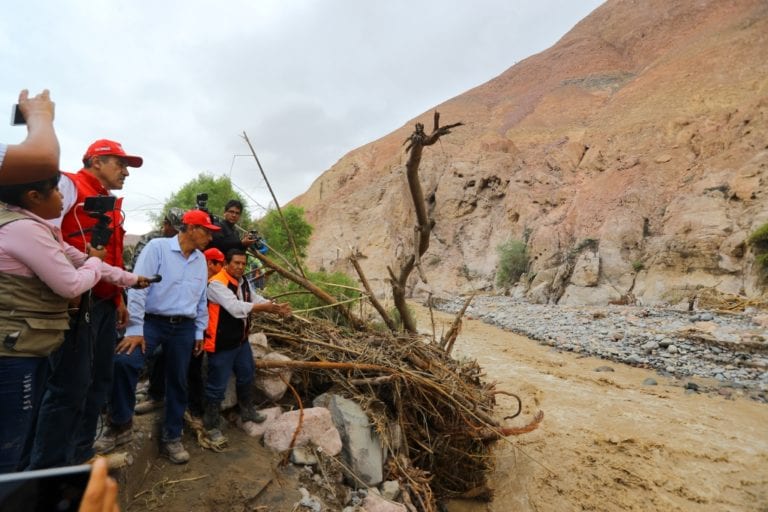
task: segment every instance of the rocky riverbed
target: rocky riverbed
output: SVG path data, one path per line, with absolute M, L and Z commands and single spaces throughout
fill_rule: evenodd
M 690 391 L 704 391 L 701 385 L 685 379 L 691 377 L 714 379 L 712 389 L 726 396 L 737 390 L 753 399 L 768 403 L 768 312 L 749 309 L 742 313 L 733 314 L 710 311 L 682 311 L 668 308 L 623 306 L 583 307 L 531 304 L 505 296 L 476 296 L 466 311 L 467 316 L 524 336 L 558 349 L 657 370 L 661 375 L 680 378 Z M 434 308 L 454 314 L 462 307 L 465 299 L 458 297 L 445 300 L 433 300 Z M 611 371 L 610 366 L 595 368 L 599 371 Z M 648 379 L 647 385 L 653 385 L 652 379 Z

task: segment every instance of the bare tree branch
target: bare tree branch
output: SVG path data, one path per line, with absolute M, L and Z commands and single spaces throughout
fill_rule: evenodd
M 441 127 L 439 123 L 440 115 L 438 111 L 434 113 L 434 128 L 431 134 L 425 134 L 423 123 L 416 123 L 414 131 L 405 142 L 409 158 L 406 164 L 406 175 L 417 219 L 416 232 L 416 241 L 413 254 L 403 259 L 398 277 L 388 266 L 393 294 L 394 303 L 400 314 L 405 330 L 411 333 L 416 333 L 416 327 L 415 322 L 407 308 L 406 299 L 406 285 L 408 278 L 416 265 L 420 265 L 420 258 L 428 250 L 431 230 L 434 226 L 434 221 L 430 219 L 422 188 L 419 180 L 418 171 L 424 146 L 434 145 L 443 136 L 449 134 L 453 128 L 464 125 L 460 122 Z

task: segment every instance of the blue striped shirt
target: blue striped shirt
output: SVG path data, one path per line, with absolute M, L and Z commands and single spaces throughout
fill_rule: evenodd
M 143 336 L 144 313 L 168 316 L 182 316 L 196 319 L 196 340 L 201 340 L 208 323 L 207 297 L 206 293 L 207 281 L 207 265 L 203 253 L 196 249 L 186 259 L 181 251 L 177 236 L 170 238 L 157 238 L 149 241 L 140 254 L 133 273 L 148 277 L 159 273 L 163 279 L 142 290 L 128 289 L 128 308 L 130 319 L 126 332 L 126 336 L 135 335 Z

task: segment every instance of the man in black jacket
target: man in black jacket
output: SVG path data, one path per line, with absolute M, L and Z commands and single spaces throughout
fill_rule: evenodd
M 245 232 L 242 236 L 238 235 L 236 224 L 240 219 L 243 208 L 243 203 L 236 199 L 231 199 L 226 204 L 223 217 L 215 220 L 214 224 L 221 228 L 214 236 L 209 247 L 214 247 L 226 254 L 232 249 L 246 250 L 257 243 L 258 239 L 249 238 L 249 233 Z

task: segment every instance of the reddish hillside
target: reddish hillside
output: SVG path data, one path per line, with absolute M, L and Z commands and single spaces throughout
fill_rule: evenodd
M 425 151 L 420 172 L 425 191 L 434 194 L 435 231 L 425 261 L 429 285 L 414 283 L 417 292 L 426 287 L 436 292 L 457 292 L 492 287 L 498 260 L 495 247 L 509 238 L 527 241 L 532 260 L 531 272 L 519 290 L 533 300 L 567 303 L 603 303 L 633 296 L 642 302 L 678 302 L 703 287 L 754 296 L 765 292 L 745 239 L 751 231 L 768 220 L 768 4 L 763 0 L 706 0 L 671 2 L 664 0 L 610 0 L 578 24 L 553 47 L 519 63 L 491 81 L 435 107 L 446 124 L 461 121 L 467 124 Z M 367 257 L 362 264 L 379 291 L 385 291 L 386 267 L 410 240 L 414 218 L 405 180 L 403 142 L 417 120 L 431 126 L 430 111 L 391 134 L 347 154 L 294 202 L 305 207 L 316 230 L 309 251 L 311 265 L 351 272 L 344 256 L 354 247 Z

